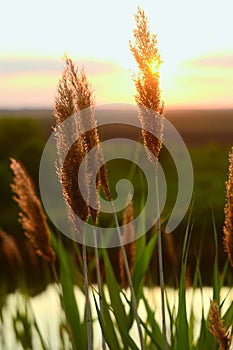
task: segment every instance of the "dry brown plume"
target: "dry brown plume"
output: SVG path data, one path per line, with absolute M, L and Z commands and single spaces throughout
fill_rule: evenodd
M 73 99 L 73 93 L 70 87 L 69 86 L 67 70 L 65 68 L 62 73 L 62 76 L 59 81 L 57 89 L 57 94 L 55 98 L 55 107 L 54 114 L 56 121 L 56 125 L 60 125 L 68 118 L 74 114 L 75 110 Z
M 16 159 L 11 158 L 11 162 L 10 167 L 14 174 L 13 183 L 11 186 L 13 193 L 15 194 L 13 198 L 18 204 L 20 209 L 19 216 L 19 220 L 21 224 L 25 234 L 30 240 L 34 246 L 36 250 L 37 254 L 43 257 L 50 262 L 53 263 L 55 262 L 55 254 L 50 242 L 50 234 L 46 219 L 41 203 L 36 194 L 36 191 L 33 182 L 28 173 L 24 167 L 20 162 L 15 160 Z
M 1 256 L 4 260 L 5 264 L 11 264 L 15 267 L 21 267 L 24 265 L 22 257 L 19 251 L 18 247 L 14 238 L 10 235 L 0 228 L 0 244 Z
M 125 248 L 128 260 L 129 267 L 130 269 L 130 273 L 132 273 L 133 266 L 135 255 L 135 241 L 134 241 L 136 237 L 135 228 L 132 222 L 134 219 L 134 214 L 132 201 L 131 200 L 129 204 L 126 208 L 124 212 L 123 218 L 123 228 L 122 241 L 124 245 L 125 243 Z M 122 251 L 122 249 L 119 249 L 119 265 L 120 275 L 122 286 L 126 289 L 128 286 L 128 280 L 126 272 L 125 267 Z M 131 242 L 127 244 L 126 244 L 129 240 Z M 127 228 L 125 227 L 124 226 L 127 225 Z
M 55 109 L 54 113 L 57 126 L 60 126 L 60 121 L 64 121 L 75 113 L 76 117 L 72 121 L 72 127 L 57 133 L 57 143 L 58 153 L 61 157 L 63 151 L 69 143 L 70 133 L 73 133 L 73 139 L 76 139 L 75 143 L 71 146 L 65 158 L 64 164 L 60 164 L 61 171 L 59 176 L 62 184 L 65 198 L 75 213 L 85 222 L 90 216 L 96 224 L 99 211 L 99 202 L 98 198 L 99 188 L 101 185 L 106 194 L 110 193 L 108 184 L 106 168 L 102 167 L 97 173 L 96 180 L 93 181 L 94 175 L 93 171 L 100 168 L 100 163 L 104 159 L 101 151 L 98 131 L 94 114 L 94 99 L 92 90 L 90 84 L 87 79 L 84 69 L 79 70 L 69 57 L 65 57 L 65 66 L 63 71 L 61 80 L 59 81 L 55 103 Z M 81 163 L 83 163 L 83 172 L 79 179 L 81 183 L 85 198 L 83 198 L 78 181 L 78 173 Z M 90 159 L 89 153 L 95 146 L 96 150 Z
M 109 187 L 107 174 L 107 170 L 105 165 L 100 166 L 101 163 L 104 164 L 104 160 L 102 152 L 100 145 L 100 141 L 96 121 L 94 115 L 94 97 L 92 89 L 90 84 L 87 79 L 84 69 L 78 70 L 70 58 L 66 58 L 66 66 L 73 91 L 73 95 L 74 103 L 76 107 L 77 111 L 79 111 L 78 116 L 80 129 L 83 134 L 83 141 L 87 153 L 95 147 L 96 151 L 91 159 L 89 159 L 88 170 L 91 175 L 93 169 L 100 169 L 97 174 L 96 183 L 96 191 L 94 188 L 94 182 L 91 182 L 90 195 L 96 195 L 96 198 L 92 197 L 93 204 L 98 207 L 98 197 L 99 187 L 102 186 L 103 190 L 110 201 L 111 200 L 111 196 Z M 91 216 L 95 223 L 96 220 L 96 213 L 93 211 Z M 85 130 L 89 130 L 85 132 Z
M 229 157 L 229 167 L 228 180 L 226 183 L 226 203 L 224 211 L 225 215 L 225 223 L 223 229 L 224 237 L 223 235 L 224 248 L 228 255 L 231 266 L 233 267 L 233 146 L 232 148 Z
M 78 135 L 81 134 L 80 127 L 76 118 L 70 119 L 70 122 L 67 127 L 60 129 L 61 124 L 66 121 L 69 117 L 73 116 L 77 111 L 74 100 L 74 94 L 73 87 L 70 80 L 70 70 L 71 60 L 66 57 L 65 60 L 66 64 L 62 73 L 62 77 L 59 81 L 55 101 L 54 115 L 56 122 L 56 127 L 55 131 L 58 155 L 60 163 L 57 166 L 58 175 L 62 185 L 65 199 L 76 215 L 84 221 L 87 221 L 89 216 L 89 208 L 80 191 L 78 179 L 78 170 L 86 154 L 86 148 L 82 140 Z M 82 185 L 85 189 L 85 195 L 88 196 L 88 179 L 82 179 Z M 71 136 L 76 140 L 70 148 L 69 148 L 69 144 Z M 71 210 L 69 212 L 72 220 L 74 220 Z M 69 149 L 67 153 L 65 155 L 65 149 Z M 64 163 L 62 163 L 62 159 L 64 159 Z
M 219 350 L 230 350 L 231 346 L 231 342 L 232 338 L 230 334 L 229 328 L 225 327 L 224 324 L 223 320 L 220 316 L 219 308 L 216 302 L 215 301 L 211 301 L 209 315 L 209 329 L 216 339 L 219 345 Z
M 143 10 L 139 8 L 135 16 L 136 24 L 136 28 L 134 31 L 134 37 L 135 41 L 134 45 L 130 40 L 130 49 L 135 59 L 138 66 L 138 73 L 133 76 L 136 89 L 136 93 L 135 100 L 139 107 L 139 119 L 141 123 L 143 141 L 149 160 L 154 164 L 154 160 L 150 152 L 157 158 L 158 158 L 162 146 L 163 128 L 163 118 L 164 104 L 161 99 L 161 94 L 159 80 L 160 79 L 159 72 L 159 67 L 162 61 L 157 46 L 157 39 L 156 35 L 150 33 L 148 25 L 148 21 Z M 148 128 L 155 133 L 158 137 L 156 137 L 147 131 Z

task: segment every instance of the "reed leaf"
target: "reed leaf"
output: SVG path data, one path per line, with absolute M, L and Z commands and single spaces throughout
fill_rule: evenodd
M 114 328 L 113 321 L 110 315 L 109 308 L 105 298 L 105 296 L 103 293 L 103 300 L 102 298 L 103 304 L 103 314 L 100 312 L 95 295 L 93 294 L 96 309 L 101 328 L 105 339 L 110 349 L 119 350 L 121 350 L 117 336 Z
M 138 302 L 142 295 L 143 290 L 143 286 L 145 274 L 149 266 L 150 261 L 153 254 L 157 237 L 158 236 L 154 234 L 150 240 L 142 251 L 135 264 L 133 272 L 132 279 L 133 285 L 136 292 L 136 298 L 137 302 Z
M 179 300 L 177 316 L 176 325 L 176 331 L 177 337 L 175 346 L 175 350 L 182 350 L 184 349 L 189 350 L 190 348 L 189 331 L 189 327 L 187 317 L 186 301 L 185 278 L 185 274 L 186 270 L 188 253 L 189 249 L 190 237 L 190 218 L 186 229 L 184 241 L 183 243 L 182 260 L 179 289 Z
M 218 239 L 216 226 L 213 212 L 212 212 L 213 230 L 214 234 L 215 252 L 214 266 L 213 273 L 213 301 L 214 299 L 217 303 L 218 305 L 220 302 L 220 290 L 219 271 L 218 252 Z
M 70 339 L 74 350 L 80 349 L 80 344 L 82 344 L 82 348 L 85 349 L 87 348 L 87 336 L 86 332 L 83 332 L 83 328 L 80 320 L 80 316 L 75 297 L 74 291 L 74 287 L 71 272 L 72 271 L 70 258 L 63 247 L 61 241 L 57 241 L 53 238 L 54 248 L 58 256 L 60 264 L 60 279 L 62 290 L 62 306 L 64 310 L 69 330 Z
M 121 289 L 116 279 L 108 256 L 106 251 L 104 249 L 103 253 L 103 257 L 105 266 L 106 282 L 108 287 L 111 303 L 111 305 L 115 313 L 115 315 L 118 325 L 124 325 L 127 329 L 128 322 L 128 318 L 126 314 L 124 306 L 120 296 L 121 290 Z
M 151 309 L 147 300 L 145 296 L 143 294 L 142 298 L 146 309 L 147 315 L 147 323 L 148 321 L 150 328 L 151 326 L 151 331 L 150 331 L 148 330 L 148 326 L 143 328 L 145 329 L 145 331 L 151 338 L 151 339 L 157 348 L 159 350 L 163 350 L 163 335 L 159 326 L 156 320 L 155 319 L 155 315 L 153 311 Z

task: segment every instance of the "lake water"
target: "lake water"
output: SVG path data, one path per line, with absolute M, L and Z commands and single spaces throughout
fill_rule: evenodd
M 44 293 L 30 299 L 30 304 L 40 329 L 49 346 L 49 350 L 59 350 L 59 323 L 62 317 L 62 313 L 59 300 L 58 294 L 54 286 L 50 284 Z M 13 335 L 12 320 L 12 315 L 15 315 L 18 306 L 24 310 L 24 300 L 22 296 L 16 293 L 8 296 L 6 306 L 3 310 L 4 324 L 1 329 L 2 333 L 2 341 L 4 337 L 5 347 L 0 345 L 1 349 L 8 350 L 22 350 L 21 346 L 17 344 Z M 205 317 L 207 315 L 212 297 L 212 288 L 205 287 L 203 290 L 203 300 L 200 290 L 187 289 L 187 311 L 189 317 L 192 304 L 195 317 L 195 335 L 199 334 L 202 307 L 203 305 Z M 161 323 L 161 312 L 160 289 L 156 287 L 152 289 L 145 288 L 145 294 L 155 314 L 155 318 Z M 93 300 L 92 301 L 92 314 L 95 320 L 93 325 L 94 333 L 94 349 L 101 349 L 101 335 Z M 226 299 L 223 308 L 223 313 L 233 300 L 233 289 L 226 288 L 222 288 L 221 293 L 221 300 Z M 85 308 L 85 298 L 78 288 L 75 288 L 75 294 L 81 317 L 84 317 Z M 177 310 L 178 300 L 178 293 L 175 289 L 166 289 L 170 306 L 174 306 Z M 130 334 L 138 344 L 138 337 L 136 327 L 134 324 Z M 36 333 L 33 339 L 34 343 L 34 349 L 40 349 L 40 344 Z M 140 302 L 139 309 L 139 313 L 142 318 L 146 315 L 143 305 Z

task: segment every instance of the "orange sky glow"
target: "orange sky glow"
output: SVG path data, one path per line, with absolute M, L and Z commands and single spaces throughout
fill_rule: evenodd
M 185 0 L 148 1 L 122 1 L 115 2 L 104 0 L 96 1 L 46 1 L 34 2 L 27 0 L 18 1 L 14 0 L 2 4 L 2 19 L 0 25 L 1 33 L 4 33 L 0 49 L 0 108 L 52 107 L 57 84 L 63 65 L 61 58 L 66 51 L 79 65 L 84 67 L 95 92 L 96 104 L 109 103 L 134 103 L 134 87 L 131 77 L 131 73 L 135 65 L 129 49 L 128 41 L 132 38 L 132 32 L 134 28 L 134 14 L 139 6 L 144 9 L 148 18 L 151 31 L 158 35 L 158 46 L 162 57 L 163 63 L 160 69 L 162 97 L 167 108 L 233 108 L 233 43 L 232 39 L 233 27 L 231 16 L 233 9 L 233 4 L 231 0 L 216 1 L 200 0 L 190 3 Z

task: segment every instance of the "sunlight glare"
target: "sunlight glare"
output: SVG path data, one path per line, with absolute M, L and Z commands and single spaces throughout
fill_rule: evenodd
M 157 75 L 159 72 L 159 70 L 161 63 L 158 59 L 153 60 L 150 64 L 150 69 L 153 75 Z

